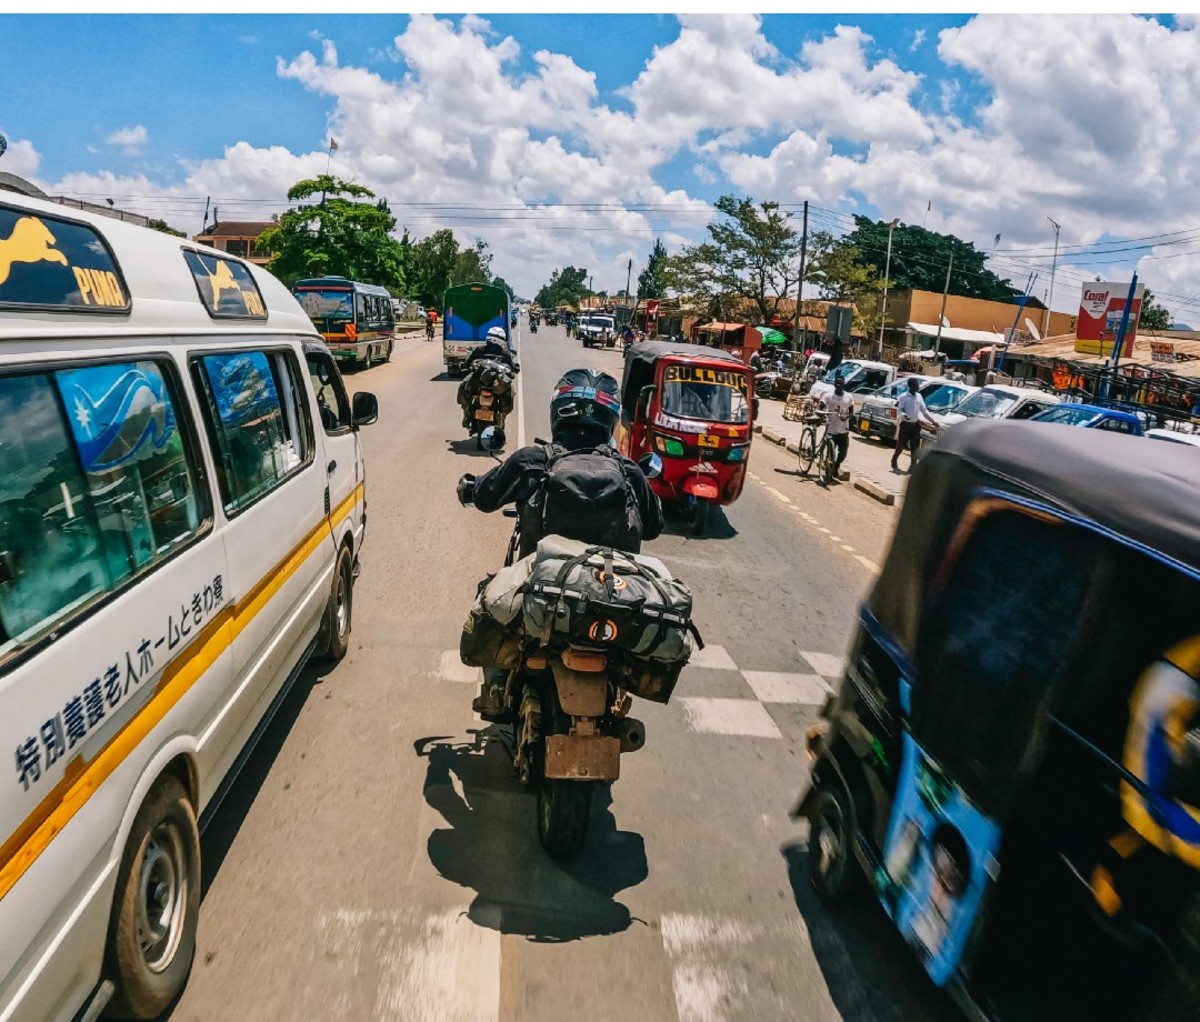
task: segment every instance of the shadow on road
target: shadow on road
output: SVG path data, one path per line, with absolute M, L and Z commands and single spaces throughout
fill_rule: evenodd
M 864 883 L 862 890 L 837 908 L 826 907 L 818 898 L 810 883 L 806 841 L 787 842 L 781 849 L 795 901 L 808 930 L 814 954 L 837 1009 L 845 1022 L 903 1022 L 912 1018 L 928 1022 L 962 1022 L 963 1017 L 947 996 L 935 988 Z
M 430 382 L 453 382 L 458 378 L 451 376 L 447 371 L 443 371 L 430 378 Z
M 465 740 L 450 736 L 424 737 L 415 743 L 416 754 L 429 759 L 423 796 L 450 826 L 431 833 L 427 847 L 430 861 L 442 876 L 477 893 L 467 915 L 478 925 L 538 941 L 560 942 L 621 932 L 633 921 L 628 909 L 613 896 L 640 883 L 649 875 L 642 837 L 616 828 L 608 785 L 596 785 L 588 842 L 583 852 L 568 864 L 556 864 L 541 848 L 536 835 L 535 796 L 525 793 L 511 773 L 511 758 L 498 727 L 488 727 Z
M 663 501 L 664 521 L 663 534 L 707 540 L 727 540 L 738 536 L 738 531 L 726 516 L 724 508 L 717 506 L 711 507 L 703 536 L 699 537 L 693 535 L 690 528 L 691 512 L 682 506 Z
M 479 449 L 477 437 L 473 436 L 469 436 L 454 440 L 447 440 L 448 449 L 451 453 L 477 457 L 492 458 L 491 452 Z

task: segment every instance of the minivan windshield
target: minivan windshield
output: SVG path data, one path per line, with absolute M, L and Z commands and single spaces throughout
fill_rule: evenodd
M 859 371 L 861 367 L 860 363 L 852 361 L 845 361 L 826 373 L 822 378 L 823 382 L 831 384 L 835 382 L 836 377 L 840 376 L 848 381 L 850 377 Z
M 1017 402 L 1017 397 L 1003 391 L 985 388 L 968 397 L 955 411 L 965 416 L 977 418 L 990 419 L 1002 418 Z
M 965 388 L 939 383 L 932 383 L 921 388 L 921 394 L 929 411 L 944 412 L 955 410 L 963 402 L 969 393 Z
M 1037 421 L 1053 422 L 1081 426 L 1086 426 L 1093 422 L 1100 414 L 1094 410 L 1077 405 L 1061 404 L 1055 407 L 1040 413 L 1035 417 Z

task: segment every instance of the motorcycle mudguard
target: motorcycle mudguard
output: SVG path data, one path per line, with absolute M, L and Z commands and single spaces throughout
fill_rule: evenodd
M 683 487 L 684 493 L 696 499 L 703 500 L 714 500 L 719 496 L 719 491 L 715 483 L 706 478 L 694 475 L 690 475 L 684 482 Z

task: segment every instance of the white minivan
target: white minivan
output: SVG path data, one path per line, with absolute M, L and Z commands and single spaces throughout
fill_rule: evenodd
M 353 582 L 366 524 L 364 470 L 357 429 L 377 419 L 376 400 L 364 392 L 349 399 L 328 350 L 287 288 L 264 269 L 159 232 L 0 192 L 0 750 L 9 766 L 0 786 L 0 1020 L 66 1020 L 107 1007 L 126 1017 L 153 1018 L 166 1008 L 187 977 L 195 945 L 201 879 L 199 835 L 256 739 L 310 655 L 342 656 L 350 636 Z

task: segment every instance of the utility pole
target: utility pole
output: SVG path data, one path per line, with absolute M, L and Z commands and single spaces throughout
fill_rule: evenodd
M 943 298 L 939 320 L 937 336 L 935 342 L 934 354 L 935 360 L 940 352 L 940 343 L 945 317 L 945 312 L 950 281 L 951 272 L 953 264 L 953 253 L 952 251 L 947 271 L 943 294 Z
M 806 270 L 809 201 L 805 200 L 803 204 L 803 212 L 801 250 L 799 273 L 797 301 L 793 319 L 792 348 L 794 352 L 800 350 L 797 343 L 797 334 L 803 298 L 803 287 Z
M 883 294 L 876 356 L 877 360 L 882 358 L 884 324 L 886 319 L 888 288 L 890 273 L 890 261 L 892 245 L 892 237 L 894 229 L 899 224 L 899 218 L 895 218 L 888 224 L 889 228 Z
M 1059 242 L 1060 225 L 1047 215 L 1046 219 L 1050 221 L 1054 228 L 1055 232 L 1055 236 L 1054 255 L 1052 263 L 1052 269 L 1047 308 L 1043 320 L 1042 332 L 1044 337 L 1048 334 L 1048 326 L 1050 314 L 1051 313 L 1057 257 L 1057 253 Z

